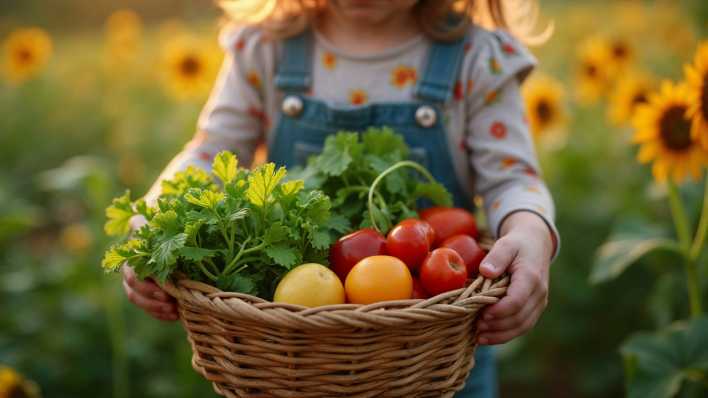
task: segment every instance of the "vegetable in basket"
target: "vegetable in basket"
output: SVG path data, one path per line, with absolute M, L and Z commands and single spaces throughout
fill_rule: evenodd
M 155 208 L 148 207 L 143 200 L 131 201 L 129 192 L 116 199 L 106 211 L 108 219 L 104 230 L 110 235 L 125 236 L 124 241 L 111 247 L 105 255 L 102 265 L 108 271 L 116 271 L 127 260 L 140 278 L 152 277 L 162 283 L 177 272 L 191 279 L 208 283 L 226 291 L 241 292 L 271 299 L 276 284 L 286 272 L 299 263 L 326 263 L 329 248 L 335 237 L 345 232 L 345 223 L 330 214 L 331 204 L 329 197 L 319 190 L 306 189 L 302 180 L 283 181 L 287 170 L 269 163 L 252 170 L 238 168 L 237 158 L 230 152 L 221 152 L 214 158 L 211 174 L 191 167 L 162 184 L 162 193 Z M 129 220 L 136 215 L 143 215 L 149 222 L 129 237 Z
M 340 132 L 327 138 L 321 154 L 309 158 L 307 165 L 304 169 L 294 171 L 291 175 L 304 180 L 306 188 L 319 189 L 332 198 L 332 213 L 345 218 L 353 230 L 369 227 L 375 227 L 385 235 L 393 225 L 406 218 L 417 218 L 417 206 L 419 199 L 426 199 L 438 206 L 450 206 L 452 202 L 449 192 L 431 176 L 425 168 L 416 163 L 407 161 L 410 151 L 402 137 L 389 128 L 371 128 L 361 134 L 350 132 Z M 425 177 L 425 181 L 420 180 L 421 175 Z

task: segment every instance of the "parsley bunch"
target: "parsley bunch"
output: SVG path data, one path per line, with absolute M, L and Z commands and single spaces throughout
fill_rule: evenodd
M 116 271 L 127 260 L 140 278 L 151 276 L 161 283 L 178 271 L 190 278 L 214 285 L 223 290 L 247 293 L 270 299 L 277 283 L 288 270 L 303 262 L 316 262 L 326 264 L 329 246 L 338 236 L 347 231 L 347 223 L 343 218 L 330 216 L 331 204 L 329 197 L 319 190 L 304 189 L 304 181 L 296 179 L 285 182 L 286 169 L 270 163 L 261 166 L 252 171 L 238 168 L 237 158 L 231 153 L 222 151 L 215 157 L 212 167 L 213 176 L 202 170 L 191 167 L 175 175 L 174 179 L 162 182 L 162 193 L 155 208 L 148 207 L 143 200 L 131 201 L 129 192 L 115 199 L 106 212 L 108 220 L 104 228 L 109 235 L 125 236 L 124 242 L 112 246 L 105 255 L 101 266 L 108 271 Z M 136 215 L 143 215 L 148 222 L 130 237 L 129 220 Z
M 411 152 L 402 137 L 389 128 L 371 128 L 361 134 L 352 132 L 340 132 L 327 138 L 322 153 L 308 159 L 307 167 L 292 173 L 305 180 L 305 186 L 310 189 L 320 189 L 332 199 L 332 213 L 345 217 L 354 229 L 369 227 L 374 227 L 384 234 L 398 222 L 407 218 L 417 218 L 416 210 L 420 199 L 424 198 L 439 206 L 451 206 L 452 201 L 449 192 L 440 184 L 436 182 L 422 166 L 406 160 Z M 421 181 L 420 174 L 427 178 L 428 182 Z M 371 189 L 372 200 L 367 201 Z M 379 176 L 383 177 L 374 184 Z

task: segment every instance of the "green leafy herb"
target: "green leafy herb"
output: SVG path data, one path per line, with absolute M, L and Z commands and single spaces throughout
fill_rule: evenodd
M 371 226 L 371 218 L 375 220 L 377 226 L 385 233 L 397 222 L 408 217 L 415 217 L 418 199 L 425 198 L 437 205 L 451 206 L 451 197 L 445 188 L 437 182 L 420 180 L 421 174 L 413 168 L 399 168 L 387 174 L 374 191 L 372 214 L 369 213 L 368 196 L 371 185 L 380 174 L 396 164 L 407 159 L 410 152 L 402 137 L 388 128 L 372 128 L 361 134 L 350 132 L 341 132 L 326 139 L 322 153 L 309 159 L 306 167 L 293 173 L 297 177 L 304 179 L 306 188 L 320 189 L 332 199 L 332 212 L 341 218 L 333 222 L 330 227 L 341 232 L 347 225 L 354 229 Z
M 221 289 L 259 295 L 265 298 L 272 297 L 274 286 L 285 272 L 301 262 L 326 262 L 328 247 L 346 228 L 346 220 L 339 217 L 330 217 L 331 202 L 328 196 L 319 191 L 305 188 L 302 180 L 283 181 L 287 171 L 270 163 L 263 165 L 252 171 L 239 169 L 236 157 L 228 152 L 221 152 L 215 158 L 212 166 L 213 176 L 197 168 L 189 168 L 162 184 L 163 191 L 154 209 L 148 208 L 142 200 L 132 202 L 129 191 L 115 199 L 106 212 L 108 219 L 105 228 L 108 235 L 123 236 L 125 240 L 113 246 L 106 252 L 102 265 L 106 271 L 116 271 L 127 260 L 141 278 L 150 276 L 162 283 L 177 272 L 190 278 L 215 285 Z M 142 214 L 148 223 L 128 237 L 130 217 Z

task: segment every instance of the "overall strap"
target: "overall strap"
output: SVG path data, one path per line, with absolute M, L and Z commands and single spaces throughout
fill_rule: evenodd
M 275 81 L 276 86 L 281 90 L 285 92 L 305 92 L 310 88 L 311 82 L 312 34 L 311 30 L 307 30 L 302 33 L 287 39 L 283 43 L 283 47 L 282 58 L 278 66 Z
M 447 101 L 452 94 L 455 83 L 458 79 L 459 68 L 464 54 L 464 46 L 465 38 L 460 39 L 452 42 L 447 42 L 435 41 L 431 46 L 427 58 L 427 64 L 423 76 L 416 89 L 416 96 L 423 100 L 438 103 L 443 103 Z

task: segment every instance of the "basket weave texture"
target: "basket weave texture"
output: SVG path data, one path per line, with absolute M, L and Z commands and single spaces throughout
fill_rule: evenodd
M 463 387 L 467 374 L 474 365 L 476 315 L 484 306 L 495 303 L 504 295 L 509 281 L 508 277 L 493 281 L 480 276 L 465 288 L 440 294 L 429 299 L 392 301 L 367 305 L 345 304 L 311 308 L 267 301 L 250 295 L 224 292 L 212 286 L 184 279 L 164 285 L 167 292 L 177 299 L 182 323 L 187 332 L 193 351 L 192 366 L 210 381 L 218 394 L 231 398 L 260 397 L 407 397 L 451 397 Z

